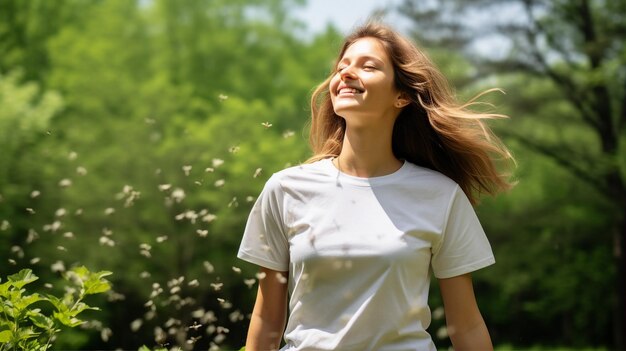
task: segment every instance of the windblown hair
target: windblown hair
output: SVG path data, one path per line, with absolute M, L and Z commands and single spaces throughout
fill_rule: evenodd
M 507 117 L 501 114 L 477 112 L 470 110 L 481 96 L 497 89 L 491 89 L 483 92 L 465 104 L 458 103 L 446 79 L 428 57 L 408 40 L 387 26 L 377 23 L 369 23 L 357 29 L 346 38 L 337 59 L 341 60 L 348 47 L 361 38 L 375 38 L 381 42 L 393 65 L 395 88 L 411 102 L 402 109 L 395 122 L 392 138 L 392 150 L 396 157 L 439 172 L 454 180 L 462 189 L 474 205 L 482 194 L 494 195 L 513 186 L 509 179 L 509 174 L 497 168 L 502 162 L 507 166 L 515 163 L 509 151 L 482 120 Z M 316 88 L 312 95 L 311 102 L 312 117 L 309 139 L 314 155 L 306 162 L 312 162 L 325 158 L 338 156 L 341 151 L 346 128 L 345 120 L 334 112 L 329 92 L 329 84 L 335 70 L 330 76 Z

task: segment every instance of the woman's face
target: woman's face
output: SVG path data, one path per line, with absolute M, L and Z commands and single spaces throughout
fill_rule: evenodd
M 346 119 L 347 123 L 370 124 L 380 120 L 389 120 L 394 121 L 400 110 L 396 105 L 400 96 L 399 92 L 394 88 L 394 71 L 393 66 L 382 44 L 377 39 L 367 37 L 359 39 L 349 46 L 337 65 L 335 74 L 331 79 L 329 86 L 331 101 L 336 114 Z

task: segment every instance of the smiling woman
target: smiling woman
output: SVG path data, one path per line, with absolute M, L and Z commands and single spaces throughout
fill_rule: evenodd
M 330 81 L 329 86 L 329 91 L 335 113 L 345 119 L 354 118 L 351 122 L 355 127 L 359 125 L 370 126 L 376 123 L 377 129 L 391 131 L 396 118 L 401 108 L 407 104 L 408 100 L 401 98 L 401 93 L 394 88 L 394 71 L 383 46 L 376 38 L 363 38 L 352 45 L 348 48 L 337 66 L 337 71 Z
M 427 304 L 431 271 L 439 279 L 450 337 L 456 350 L 472 349 L 487 350 L 492 348 L 489 334 L 476 303 L 470 273 L 495 262 L 489 243 L 471 204 L 481 191 L 493 194 L 510 186 L 504 174 L 499 173 L 492 158 L 494 154 L 511 159 L 508 151 L 480 120 L 500 115 L 473 113 L 468 108 L 471 104 L 456 104 L 444 78 L 422 52 L 390 28 L 380 24 L 366 24 L 346 39 L 332 74 L 315 91 L 312 98 L 311 142 L 314 154 L 308 163 L 278 172 L 269 179 L 250 214 L 238 256 L 260 266 L 266 278 L 260 281 L 247 339 L 247 350 L 278 349 L 282 333 L 286 344 L 281 350 L 435 350 L 435 345 L 426 330 L 430 323 L 430 311 Z

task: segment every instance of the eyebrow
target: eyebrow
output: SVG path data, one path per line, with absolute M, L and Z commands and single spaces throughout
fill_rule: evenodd
M 360 56 L 357 56 L 356 60 L 354 61 L 364 61 L 371 60 L 382 65 L 384 65 L 384 61 L 381 59 L 377 57 L 368 55 L 364 55 Z M 341 58 L 338 63 L 339 64 L 350 59 L 345 57 L 343 57 Z

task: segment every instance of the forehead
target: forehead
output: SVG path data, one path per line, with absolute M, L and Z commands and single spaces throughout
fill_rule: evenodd
M 377 39 L 368 37 L 358 39 L 347 47 L 341 59 L 355 59 L 359 57 L 367 56 L 377 58 L 383 61 L 388 62 L 388 56 L 386 51 L 382 43 Z

